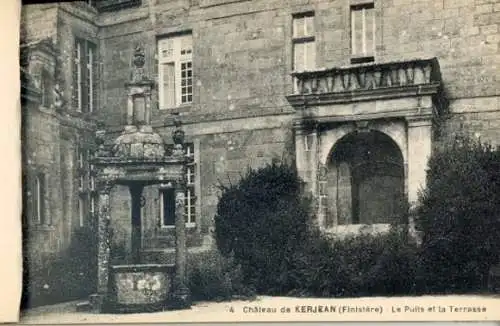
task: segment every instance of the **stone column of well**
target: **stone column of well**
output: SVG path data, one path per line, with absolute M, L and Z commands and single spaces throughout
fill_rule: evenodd
M 184 214 L 185 204 L 185 191 L 186 189 L 184 180 L 176 183 L 175 188 L 175 234 L 176 238 L 175 259 L 176 270 L 174 284 L 174 297 L 175 305 L 179 308 L 185 308 L 190 307 L 190 292 L 186 284 L 187 247 L 186 244 L 186 231 Z
M 408 199 L 410 206 L 413 207 L 417 204 L 419 191 L 425 188 L 426 184 L 426 173 L 428 161 L 431 155 L 432 143 L 432 121 L 430 116 L 424 116 L 426 117 L 411 118 L 407 118 L 408 134 L 408 163 L 407 167 Z M 410 230 L 414 233 L 414 221 L 410 220 L 409 222 Z
M 98 187 L 98 192 L 99 196 L 98 200 L 99 206 L 97 226 L 98 250 L 98 258 L 97 256 L 98 264 L 98 276 L 97 274 L 98 283 L 97 290 L 99 295 L 103 297 L 107 294 L 108 286 L 108 275 L 110 260 L 110 242 L 111 240 L 109 236 L 110 212 L 110 192 L 113 185 L 111 182 L 107 181 L 101 183 Z

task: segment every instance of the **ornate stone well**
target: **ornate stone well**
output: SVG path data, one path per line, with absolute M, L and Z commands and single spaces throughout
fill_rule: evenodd
M 189 291 L 185 284 L 186 264 L 186 242 L 184 216 L 185 171 L 188 160 L 184 152 L 184 134 L 180 121 L 176 120 L 176 128 L 173 133 L 174 148 L 171 154 L 166 154 L 164 141 L 161 136 L 154 132 L 151 126 L 151 90 L 153 82 L 145 77 L 143 69 L 144 53 L 141 47 L 136 47 L 133 60 L 134 68 L 131 79 L 126 85 L 128 92 L 128 118 L 122 134 L 115 139 L 111 146 L 105 146 L 105 131 L 98 131 L 96 137 L 98 148 L 93 163 L 97 171 L 98 209 L 97 234 L 98 256 L 97 295 L 92 296 L 91 303 L 96 310 L 101 311 L 129 312 L 134 311 L 152 311 L 173 308 L 185 308 L 190 306 Z M 141 264 L 141 252 L 142 234 L 141 229 L 142 209 L 145 200 L 142 194 L 144 187 L 156 184 L 174 189 L 175 197 L 175 234 L 176 238 L 175 263 L 170 265 L 162 264 Z M 132 264 L 122 265 L 113 265 L 110 260 L 111 254 L 110 221 L 115 217 L 110 204 L 110 191 L 116 185 L 126 186 L 130 189 L 131 211 L 131 248 Z

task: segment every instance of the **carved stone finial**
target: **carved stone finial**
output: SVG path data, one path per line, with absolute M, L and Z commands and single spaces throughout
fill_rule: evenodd
M 137 44 L 134 51 L 134 57 L 133 62 L 136 68 L 143 68 L 143 67 L 145 63 L 145 54 L 144 50 L 140 44 Z
M 174 124 L 175 128 L 172 134 L 174 145 L 173 155 L 176 156 L 180 156 L 184 154 L 184 150 L 183 149 L 184 145 L 185 133 L 183 129 L 182 131 L 182 123 L 178 117 L 174 117 Z
M 134 82 L 141 81 L 145 79 L 144 71 L 145 59 L 145 53 L 143 47 L 139 44 L 137 44 L 134 51 L 132 63 L 134 65 L 132 73 L 132 81 Z

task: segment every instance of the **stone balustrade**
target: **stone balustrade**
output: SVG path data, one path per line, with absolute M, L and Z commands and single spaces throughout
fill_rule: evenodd
M 335 93 L 341 93 L 393 88 L 402 88 L 410 86 L 429 85 L 440 84 L 440 71 L 437 59 L 433 59 L 419 60 L 363 65 L 341 68 L 334 68 L 314 71 L 298 72 L 291 74 L 294 78 L 294 95 L 307 95 Z

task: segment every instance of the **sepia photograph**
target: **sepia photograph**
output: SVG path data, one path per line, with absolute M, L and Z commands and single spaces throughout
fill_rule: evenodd
M 500 320 L 500 47 L 500 0 L 123 0 L 39 1 L 22 1 L 20 16 L 19 63 L 20 74 L 22 173 L 22 288 L 20 322 L 29 324 L 137 322 L 305 321 Z

